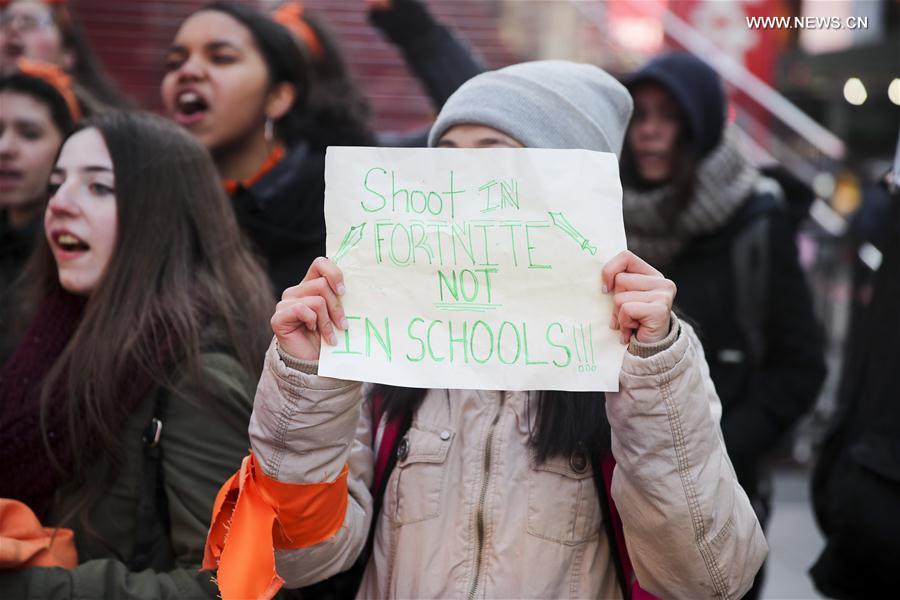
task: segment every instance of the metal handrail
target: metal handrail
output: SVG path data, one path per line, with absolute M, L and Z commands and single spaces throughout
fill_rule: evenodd
M 753 100 L 792 129 L 823 154 L 838 162 L 844 159 L 847 150 L 844 142 L 830 131 L 818 123 L 774 89 L 751 72 L 743 65 L 719 49 L 697 29 L 664 7 L 659 12 L 659 18 L 666 33 L 687 50 L 710 65 L 724 80 Z M 586 3 L 575 0 L 568 0 L 574 7 L 602 31 L 605 25 L 597 12 L 587 10 Z M 639 0 L 630 3 L 642 13 L 656 17 L 656 9 Z

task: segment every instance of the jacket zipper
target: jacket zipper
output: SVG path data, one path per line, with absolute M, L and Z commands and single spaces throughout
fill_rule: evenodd
M 476 517 L 476 531 L 477 539 L 475 573 L 471 588 L 467 596 L 471 600 L 475 599 L 479 587 L 483 555 L 485 531 L 484 512 L 487 490 L 490 478 L 491 458 L 494 433 L 501 414 L 505 399 L 505 393 L 501 393 L 500 402 L 490 426 L 486 440 L 483 463 L 483 476 Z

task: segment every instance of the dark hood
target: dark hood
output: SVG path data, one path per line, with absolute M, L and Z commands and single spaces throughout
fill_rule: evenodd
M 657 82 L 666 88 L 672 95 L 685 114 L 693 143 L 699 158 L 702 158 L 718 145 L 721 140 L 725 124 L 726 110 L 726 99 L 720 78 L 716 72 L 703 61 L 687 53 L 676 52 L 661 55 L 653 59 L 642 68 L 624 79 L 623 83 L 633 93 L 636 87 L 645 82 Z

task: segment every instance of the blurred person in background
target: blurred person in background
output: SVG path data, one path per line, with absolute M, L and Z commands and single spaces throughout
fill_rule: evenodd
M 0 0 L 0 73 L 14 69 L 17 58 L 24 58 L 57 64 L 72 76 L 82 90 L 80 96 L 89 112 L 95 112 L 100 106 L 123 107 L 130 105 L 128 101 L 105 71 L 92 50 L 85 32 L 70 10 L 65 0 Z
M 324 153 L 328 145 L 373 145 L 378 141 L 371 129 L 369 105 L 348 68 L 337 40 L 323 21 L 305 11 L 301 3 L 291 2 L 280 5 L 271 17 L 244 5 L 221 2 L 210 4 L 191 15 L 180 27 L 167 56 L 168 71 L 160 87 L 166 112 L 200 139 L 211 151 L 233 201 L 242 228 L 253 241 L 278 294 L 304 274 L 314 257 L 324 253 Z M 371 3 L 372 18 L 403 48 L 416 71 L 423 76 L 435 102 L 440 106 L 458 85 L 481 69 L 455 37 L 432 19 L 422 4 L 409 0 Z M 391 143 L 425 143 L 422 133 L 410 137 L 394 136 Z
M 798 260 L 795 238 L 796 217 L 786 208 L 780 187 L 746 160 L 726 129 L 726 98 L 718 75 L 702 61 L 688 54 L 674 53 L 659 56 L 625 80 L 636 103 L 622 159 L 623 205 L 628 246 L 678 285 L 677 310 L 697 328 L 723 408 L 722 432 L 736 472 L 764 527 L 770 512 L 770 481 L 763 461 L 814 403 L 825 375 L 821 330 L 814 317 L 811 296 Z M 760 574 L 747 598 L 759 597 L 762 578 Z
M 865 310 L 871 300 L 873 286 L 878 273 L 878 263 L 879 251 L 888 245 L 892 232 L 890 215 L 894 202 L 891 197 L 890 186 L 879 180 L 885 169 L 878 162 L 855 170 L 860 174 L 854 180 L 859 200 L 858 207 L 849 217 L 849 225 L 848 238 L 853 250 L 852 287 L 853 292 L 850 308 L 850 320 L 856 318 L 858 313 Z
M 44 215 L 44 233 L 23 276 L 22 301 L 30 310 L 30 324 L 11 359 L 0 369 L 0 498 L 26 506 L 45 525 L 73 530 L 78 563 L 67 568 L 0 563 L 0 598 L 215 598 L 217 592 L 208 575 L 198 572 L 216 491 L 224 479 L 238 467 L 248 445 L 247 430 L 255 385 L 269 337 L 266 333 L 272 298 L 264 274 L 247 248 L 205 148 L 166 120 L 146 114 L 113 112 L 83 122 L 64 143 L 50 177 L 50 196 Z M 12 546 L 8 531 L 1 529 L 0 546 Z
M 837 407 L 830 430 L 823 443 L 813 475 L 812 494 L 816 518 L 825 539 L 825 547 L 810 572 L 817 589 L 829 598 L 845 599 L 887 597 L 896 592 L 896 568 L 900 551 L 900 388 L 900 241 L 900 145 L 900 139 L 894 169 L 887 182 L 889 201 L 881 228 L 882 260 L 874 275 L 868 301 L 854 312 L 850 326 Z
M 210 152 L 232 202 L 239 223 L 265 265 L 276 294 L 287 288 L 324 248 L 324 144 L 309 140 L 321 134 L 312 130 L 307 113 L 312 84 L 309 58 L 288 30 L 251 6 L 229 2 L 214 2 L 191 14 L 180 26 L 166 56 L 166 71 L 160 88 L 167 115 L 197 138 Z M 365 143 L 372 139 L 366 122 L 345 111 L 341 120 L 344 143 Z M 334 118 L 329 124 L 338 126 Z
M 0 75 L 0 365 L 4 362 L 15 345 L 13 283 L 20 273 L 41 231 L 41 217 L 47 197 L 48 178 L 62 142 L 81 115 L 81 109 L 72 87 L 70 78 L 55 65 L 19 59 L 15 70 L 6 75 Z

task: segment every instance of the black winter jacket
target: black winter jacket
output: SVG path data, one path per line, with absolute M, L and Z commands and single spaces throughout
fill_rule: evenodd
M 819 591 L 828 597 L 840 599 L 893 597 L 897 595 L 897 567 L 900 563 L 900 437 L 900 260 L 900 197 L 894 197 L 884 233 L 883 260 L 877 273 L 870 304 L 854 316 L 850 326 L 838 401 L 832 427 L 823 444 L 814 473 L 812 490 L 814 513 L 827 543 L 810 573 Z
M 11 355 L 16 346 L 15 327 L 13 321 L 15 309 L 15 295 L 14 284 L 28 259 L 39 235 L 43 235 L 42 220 L 39 218 L 23 228 L 14 228 L 8 224 L 6 214 L 0 210 L 0 366 Z
M 794 238 L 795 224 L 779 199 L 771 193 L 758 191 L 751 194 L 729 223 L 715 233 L 695 239 L 678 255 L 665 274 L 677 284 L 676 309 L 694 324 L 703 344 L 712 377 L 723 405 L 722 429 L 727 448 L 740 482 L 752 499 L 759 494 L 757 469 L 760 461 L 811 406 L 816 398 L 825 375 L 822 332 L 814 316 L 811 296 L 799 264 Z M 754 292 L 754 297 L 739 302 L 737 296 L 736 271 L 733 258 L 734 245 L 742 231 L 759 219 L 768 219 L 768 264 L 764 289 Z M 757 326 L 761 346 L 759 356 L 754 350 L 746 326 L 738 312 L 748 304 L 762 303 L 761 319 Z
M 325 254 L 324 187 L 324 151 L 305 144 L 299 144 L 289 150 L 284 158 L 269 172 L 249 188 L 239 187 L 233 197 L 234 205 L 240 225 L 267 269 L 276 298 L 280 298 L 283 290 L 300 282 L 314 259 Z M 393 10 L 372 13 L 372 20 L 403 53 L 414 74 L 421 80 L 433 103 L 438 109 L 460 85 L 483 69 L 460 39 L 447 28 L 436 21 L 419 2 L 399 0 Z M 427 140 L 427 130 L 407 135 L 379 135 L 380 145 L 409 146 L 424 146 Z
M 251 241 L 254 250 L 261 259 L 272 283 L 276 297 L 280 298 L 283 290 L 300 282 L 305 275 L 312 261 L 325 253 L 324 188 L 324 152 L 311 150 L 306 144 L 300 144 L 289 150 L 279 163 L 248 189 L 240 185 L 233 196 L 233 205 L 241 228 Z

